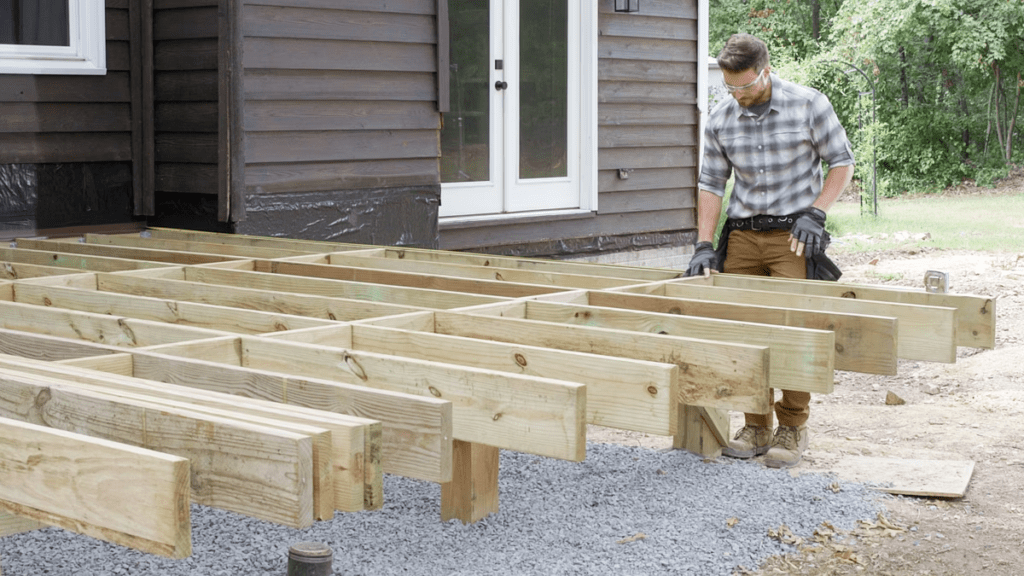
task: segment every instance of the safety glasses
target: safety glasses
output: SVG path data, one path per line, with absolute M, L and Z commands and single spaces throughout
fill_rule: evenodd
M 745 90 L 755 85 L 760 81 L 765 70 L 766 69 L 762 68 L 753 81 L 745 85 L 741 86 L 733 86 L 723 81 L 723 85 L 727 92 L 733 93 Z

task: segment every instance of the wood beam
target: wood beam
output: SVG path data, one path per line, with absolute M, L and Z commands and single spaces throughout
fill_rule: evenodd
M 30 242 L 20 239 L 18 248 L 0 248 L 0 260 L 7 262 L 13 262 L 30 264 L 42 266 L 51 266 L 65 269 L 112 272 L 116 271 L 161 268 L 169 266 L 168 264 L 129 259 L 98 256 L 90 256 L 66 253 L 54 246 L 44 245 L 41 249 L 35 250 L 24 247 Z
M 450 401 L 453 407 L 453 439 L 579 462 L 585 458 L 586 387 L 580 383 L 523 375 L 517 375 L 390 355 L 246 337 L 242 340 L 243 365 L 257 369 L 334 380 L 355 385 L 438 398 Z
M 191 265 L 232 260 L 237 258 L 212 254 L 194 253 L 155 249 L 150 249 L 90 244 L 74 241 L 49 239 L 45 240 L 27 239 L 17 239 L 18 247 L 36 250 L 42 250 L 92 256 L 100 256 L 110 258 L 117 258 L 174 264 L 184 264 Z
M 890 317 L 896 317 L 899 322 L 897 353 L 900 358 L 927 361 L 953 363 L 956 358 L 956 308 L 925 306 L 780 293 L 766 293 L 760 291 L 676 283 L 665 283 L 665 296 L 672 297 L 757 305 L 768 305 L 807 310 Z
M 0 510 L 134 549 L 171 558 L 183 558 L 191 555 L 191 533 L 189 499 L 189 463 L 188 459 L 0 417 Z
M 833 332 L 754 323 L 608 308 L 528 301 L 526 319 L 577 325 L 594 326 L 639 332 L 698 338 L 712 341 L 741 343 L 768 347 L 770 352 L 769 383 L 772 388 L 820 393 L 832 393 L 834 384 L 835 337 Z
M 928 306 L 957 308 L 957 345 L 984 348 L 993 348 L 995 344 L 995 300 L 989 297 L 965 294 L 931 293 L 924 290 L 897 286 L 882 286 L 757 277 L 727 274 L 713 275 L 714 286 L 820 296 Z
M 191 252 L 248 258 L 280 258 L 306 254 L 308 252 L 275 248 L 239 246 L 234 245 L 167 239 L 156 239 L 139 235 L 84 234 L 86 243 L 104 245 L 166 250 L 181 252 Z
M 593 327 L 445 312 L 435 312 L 435 331 L 443 334 L 508 342 L 673 364 L 679 366 L 677 390 L 679 403 L 758 413 L 767 412 L 766 391 L 768 387 L 769 352 L 767 347 L 709 341 L 696 339 Z
M 445 522 L 457 518 L 464 524 L 472 523 L 499 511 L 498 485 L 499 467 L 499 449 L 495 447 L 456 440 L 453 446 L 453 480 L 441 485 L 441 519 Z
M 309 436 L 188 411 L 76 389 L 55 378 L 2 369 L 0 373 L 0 416 L 79 433 L 188 458 L 191 462 L 191 486 L 193 501 L 297 528 L 307 527 L 313 523 L 312 440 Z
M 383 425 L 383 472 L 441 483 L 451 480 L 452 405 L 449 401 L 344 384 L 340 382 L 294 376 L 242 367 L 144 352 L 133 352 L 135 377 L 213 391 L 379 420 Z
M 447 363 L 517 374 L 562 380 L 585 380 L 587 388 L 587 422 L 591 424 L 668 436 L 678 393 L 674 390 L 678 368 L 672 364 L 654 362 L 483 340 L 418 331 L 397 329 L 368 325 L 352 325 L 352 350 L 394 355 L 428 361 L 443 361 Z
M 835 333 L 835 368 L 864 373 L 894 375 L 897 368 L 897 319 L 890 317 L 868 316 L 853 314 L 804 310 L 771 306 L 759 306 L 640 294 L 601 292 L 590 292 L 589 297 L 590 305 L 699 317 L 724 319 L 745 322 L 788 326 L 831 331 Z

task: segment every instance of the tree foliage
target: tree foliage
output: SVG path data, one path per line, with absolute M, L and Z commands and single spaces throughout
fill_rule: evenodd
M 1019 134 L 1020 93 L 1024 85 L 1024 0 L 820 0 L 820 39 L 815 41 L 807 18 L 815 0 L 712 0 L 712 50 L 734 31 L 755 33 L 769 44 L 774 67 L 795 81 L 811 85 L 829 95 L 858 152 L 858 175 L 863 180 L 865 164 L 871 161 L 863 153 L 870 150 L 877 159 L 882 191 L 889 194 L 957 184 L 965 178 L 990 179 L 1020 157 Z

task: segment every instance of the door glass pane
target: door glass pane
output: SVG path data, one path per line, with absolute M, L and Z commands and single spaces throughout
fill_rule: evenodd
M 489 101 L 491 88 L 489 84 L 490 71 L 489 4 L 486 0 L 449 0 L 450 32 L 450 112 L 444 116 L 444 127 L 441 132 L 441 182 L 489 181 L 489 158 L 490 118 Z
M 0 0 L 0 44 L 56 46 L 70 46 L 68 0 Z
M 520 0 L 520 146 L 519 175 L 520 179 L 554 177 L 567 176 L 567 125 L 568 25 L 567 18 L 568 0 Z

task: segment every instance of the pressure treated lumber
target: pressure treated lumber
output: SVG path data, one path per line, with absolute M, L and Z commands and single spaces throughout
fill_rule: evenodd
M 464 524 L 472 523 L 499 511 L 499 494 L 498 487 L 499 465 L 499 449 L 491 446 L 455 440 L 453 447 L 453 477 L 451 482 L 441 484 L 441 519 L 445 522 L 457 518 Z
M 728 444 L 728 435 L 729 431 L 727 414 L 717 410 L 680 404 L 679 409 L 678 422 L 679 432 L 673 437 L 673 448 L 682 449 L 709 458 L 716 458 L 721 455 L 721 449 Z
M 20 280 L 31 278 L 50 276 L 75 274 L 81 272 L 74 269 L 13 262 L 0 261 L 0 280 Z
M 74 311 L 12 302 L 0 302 L 0 328 L 51 335 L 125 347 L 145 346 L 220 336 L 226 333 L 200 328 L 171 325 L 159 322 L 85 312 Z
M 5 354 L 41 360 L 54 361 L 94 356 L 107 355 L 124 351 L 124 348 L 77 339 L 0 328 L 0 354 Z
M 16 358 L 0 356 L 0 367 L 59 378 L 63 381 L 101 390 L 111 394 L 152 401 L 169 402 L 173 405 L 188 404 L 194 410 L 211 412 L 219 415 L 230 410 L 237 418 L 244 415 L 276 421 L 266 425 L 279 426 L 281 422 L 328 430 L 331 436 L 329 459 L 324 464 L 332 467 L 334 509 L 347 512 L 379 508 L 383 503 L 381 458 L 382 446 L 382 425 L 378 421 L 273 402 L 264 401 L 131 377 L 134 363 L 131 355 L 126 353 L 100 357 L 75 359 L 59 365 Z M 114 373 L 124 377 L 92 373 L 87 370 L 104 370 L 110 368 L 105 361 L 119 360 L 127 365 L 127 370 L 119 369 Z M 328 516 L 314 498 L 314 506 L 325 520 Z M 314 464 L 317 468 L 317 454 L 314 450 Z
M 76 389 L 55 378 L 0 369 L 0 416 L 79 433 L 188 458 L 192 462 L 190 481 L 193 501 L 297 528 L 307 527 L 313 523 L 312 440 L 309 436 L 239 421 Z
M 45 528 L 47 524 L 31 519 L 0 511 L 0 537 L 36 530 L 41 528 Z
M 17 246 L 34 250 L 48 250 L 83 255 L 98 256 L 175 264 L 197 264 L 226 261 L 236 259 L 235 257 L 207 254 L 155 249 L 136 248 L 83 243 L 71 240 L 49 240 L 17 239 Z
M 33 250 L 23 246 L 29 242 L 21 240 L 18 248 L 0 248 L 0 260 L 8 262 L 57 267 L 61 269 L 71 269 L 78 272 L 87 271 L 99 271 L 110 272 L 128 270 L 163 268 L 170 265 L 163 263 L 112 257 L 80 255 L 63 251 L 56 247 Z
M 279 258 L 305 254 L 308 252 L 268 247 L 252 247 L 182 240 L 148 238 L 138 235 L 123 234 L 119 235 L 103 234 L 84 234 L 85 243 L 104 245 L 165 250 L 180 252 L 189 252 L 211 254 L 244 258 Z
M 767 293 L 759 291 L 668 282 L 664 287 L 664 296 L 697 299 L 708 301 L 777 306 L 798 309 L 891 317 L 897 318 L 899 322 L 899 331 L 897 343 L 897 356 L 905 359 L 951 363 L 956 361 L 956 308 L 888 303 L 782 293 Z
M 371 257 L 350 252 L 329 254 L 329 264 L 335 266 L 404 272 L 431 275 L 439 275 L 452 278 L 469 278 L 505 282 L 574 288 L 599 289 L 628 285 L 636 282 L 617 278 L 561 272 L 536 271 L 511 268 L 500 268 L 492 266 L 473 266 L 462 264 L 416 261 L 418 260 Z
M 275 237 L 245 235 L 159 227 L 150 227 L 145 231 L 154 239 L 169 239 L 244 246 L 278 248 L 313 253 L 335 252 L 347 249 L 357 250 L 366 249 L 366 245 L 351 244 L 322 241 Z
M 591 292 L 586 295 L 589 305 L 673 314 L 833 331 L 835 335 L 835 368 L 863 373 L 895 375 L 897 367 L 898 324 L 895 318 L 831 312 L 803 310 L 770 306 L 761 306 L 618 292 Z
M 244 309 L 340 321 L 349 321 L 418 311 L 419 307 L 325 296 L 260 290 L 247 287 L 239 287 L 143 277 L 104 273 L 97 275 L 97 289 L 106 292 L 193 302 Z
M 586 387 L 580 383 L 471 368 L 390 355 L 246 337 L 242 339 L 243 365 L 257 369 L 341 381 L 349 384 L 438 398 L 453 402 L 453 439 L 579 462 L 585 458 Z
M 496 302 L 505 300 L 498 297 L 427 289 L 375 284 L 242 270 L 232 270 L 209 267 L 185 267 L 186 281 L 235 286 L 290 293 L 308 294 L 402 305 L 430 309 L 448 309 Z
M 390 354 L 429 361 L 441 361 L 459 365 L 560 380 L 575 380 L 587 383 L 587 423 L 653 434 L 668 435 L 668 424 L 676 405 L 677 393 L 675 389 L 678 367 L 672 364 L 590 354 L 518 344 L 512 344 L 418 331 L 357 324 L 351 327 L 351 348 L 355 350 Z
M 561 291 L 565 289 L 544 285 L 516 283 L 488 280 L 469 279 L 432 274 L 378 270 L 358 267 L 265 260 L 255 260 L 256 270 L 280 274 L 396 286 L 509 298 L 516 298 Z
M 14 301 L 28 304 L 118 316 L 235 333 L 258 334 L 329 325 L 329 322 L 298 316 L 271 313 L 148 297 L 111 294 L 99 291 L 18 283 L 14 289 Z
M 769 383 L 772 388 L 820 393 L 832 393 L 833 387 L 835 337 L 833 332 L 735 321 L 587 306 L 531 301 L 526 306 L 526 318 L 532 320 L 601 327 L 659 334 L 696 337 L 705 340 L 741 343 L 768 347 L 770 352 Z
M 348 385 L 340 382 L 294 376 L 213 362 L 208 362 L 144 352 L 133 352 L 135 377 L 246 397 L 265 400 L 378 420 L 383 424 L 383 472 L 440 483 L 450 481 L 451 475 L 452 404 L 445 400 Z
M 171 558 L 183 558 L 191 555 L 191 531 L 189 501 L 189 461 L 184 458 L 0 417 L 0 510 L 134 549 Z
M 880 286 L 845 283 L 818 282 L 803 280 L 782 279 L 726 274 L 712 276 L 714 286 L 757 290 L 769 292 L 781 292 L 884 302 L 957 308 L 957 345 L 984 348 L 993 348 L 995 344 L 996 303 L 995 299 L 983 296 L 965 294 L 931 293 L 924 290 L 897 286 Z
M 435 329 L 438 333 L 629 358 L 675 364 L 679 367 L 677 389 L 679 403 L 759 413 L 768 412 L 766 391 L 768 387 L 769 352 L 767 347 L 709 341 L 673 336 L 633 332 L 594 327 L 568 325 L 510 318 L 503 318 L 438 311 L 435 315 Z M 674 419 L 669 424 L 674 434 Z

